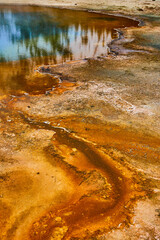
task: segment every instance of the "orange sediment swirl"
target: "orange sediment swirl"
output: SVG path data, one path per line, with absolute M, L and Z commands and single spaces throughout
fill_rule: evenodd
M 131 207 L 138 194 L 137 193 L 136 188 L 130 174 L 126 177 L 126 173 L 117 165 L 109 155 L 105 154 L 93 144 L 84 140 L 83 138 L 78 137 L 71 133 L 60 127 L 55 127 L 47 123 L 33 121 L 21 115 L 24 121 L 34 128 L 52 130 L 54 131 L 54 135 L 53 144 L 44 149 L 49 161 L 65 170 L 68 177 L 72 178 L 75 188 L 70 201 L 58 206 L 52 206 L 41 218 L 34 222 L 30 230 L 30 239 L 56 239 L 56 236 L 63 236 L 63 239 L 87 239 L 87 236 L 94 235 L 99 229 L 107 231 L 110 229 L 130 222 L 131 212 Z M 72 149 L 72 165 L 68 160 L 68 154 Z M 74 156 L 76 164 L 74 166 Z M 84 163 L 85 169 L 83 166 Z

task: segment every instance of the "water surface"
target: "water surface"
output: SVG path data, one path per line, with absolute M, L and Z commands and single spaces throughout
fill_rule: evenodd
M 117 17 L 96 13 L 91 13 L 83 11 L 79 11 L 56 9 L 43 7 L 19 6 L 0 6 L 0 62 L 1 82 L 0 93 L 9 93 L 16 94 L 26 92 L 31 93 L 29 92 L 39 93 L 40 89 L 47 89 L 58 83 L 56 79 L 49 77 L 40 79 L 34 76 L 34 81 L 31 76 L 33 70 L 37 65 L 46 64 L 61 63 L 72 60 L 77 60 L 92 57 L 102 56 L 108 54 L 108 45 L 117 35 L 115 28 L 127 27 L 130 26 L 136 26 L 137 22 L 125 18 Z

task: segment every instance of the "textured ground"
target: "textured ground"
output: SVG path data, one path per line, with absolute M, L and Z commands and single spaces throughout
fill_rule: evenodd
M 0 159 L 1 163 L 0 182 L 0 226 L 1 230 L 0 238 L 4 240 L 55 239 L 114 239 L 119 240 L 160 239 L 160 174 L 159 162 L 160 151 L 159 146 L 160 140 L 159 115 L 160 111 L 159 102 L 159 89 L 160 73 L 159 66 L 160 56 L 159 52 L 160 20 L 157 12 L 159 1 L 150 1 L 138 3 L 132 1 L 126 5 L 114 8 L 119 12 L 125 12 L 127 7 L 134 16 L 139 12 L 144 14 L 135 16 L 146 22 L 144 27 L 123 30 L 125 38 L 114 42 L 110 47 L 113 52 L 105 59 L 95 59 L 58 66 L 40 67 L 41 73 L 46 72 L 56 73 L 63 81 L 57 88 L 43 95 L 3 96 L 0 102 Z M 99 0 L 99 6 L 81 4 L 80 7 L 103 8 Z M 111 5 L 105 2 L 103 9 Z M 61 5 L 70 3 L 61 1 Z M 147 14 L 152 11 L 152 15 Z M 156 8 L 152 9 L 153 4 Z
M 113 1 L 105 0 L 98 0 L 100 1 L 94 0 L 87 0 L 89 1 L 83 0 L 44 0 L 46 1 L 38 0 L 8 0 L 4 2 L 4 0 L 0 0 L 0 3 L 11 4 L 33 4 L 37 5 L 56 6 L 77 8 L 98 9 L 102 10 L 103 9 L 109 11 L 127 12 L 127 13 L 131 12 L 131 14 L 135 13 L 136 12 L 140 12 L 146 11 L 144 12 L 158 13 L 160 9 L 160 1 L 158 0 L 154 1 L 146 0 L 140 0 L 142 1 L 137 0 L 133 0 L 129 1 L 125 0 L 111 0 Z

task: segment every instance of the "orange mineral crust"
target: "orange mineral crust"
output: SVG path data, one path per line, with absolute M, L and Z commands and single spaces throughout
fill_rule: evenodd
M 159 49 L 159 17 L 144 15 L 140 17 L 146 20 L 146 26 L 138 27 L 139 21 L 127 17 L 107 15 L 105 10 L 101 12 L 78 11 L 32 6 L 6 6 L 0 5 L 0 26 L 0 36 L 1 41 L 0 68 L 1 77 L 0 84 L 0 239 L 5 240 L 119 240 L 160 239 L 160 186 L 159 163 L 160 158 L 159 115 L 159 62 L 160 58 Z M 118 9 L 123 12 L 123 7 Z
M 147 193 L 144 183 L 142 188 L 143 179 L 128 164 L 130 157 L 126 154 L 131 145 L 136 142 L 137 149 L 140 151 L 138 147 L 146 143 L 146 136 L 140 135 L 128 129 L 112 124 L 107 124 L 92 118 L 74 116 L 57 119 L 50 119 L 50 123 L 28 117 L 28 115 L 12 111 L 12 122 L 14 116 L 14 123 L 6 121 L 6 129 L 3 129 L 3 135 L 7 142 L 7 138 L 4 134 L 7 130 L 7 124 L 11 126 L 8 134 L 16 135 L 16 148 L 10 137 L 8 140 L 8 152 L 4 159 L 5 164 L 9 161 L 13 161 L 13 165 L 1 178 L 4 193 L 6 198 L 2 199 L 3 203 L 7 204 L 5 210 L 1 211 L 3 229 L 2 233 L 3 239 L 75 239 L 89 239 L 100 233 L 107 232 L 114 228 L 121 228 L 128 225 L 132 222 L 133 208 L 137 200 L 144 197 Z M 150 136 L 152 149 L 148 153 L 155 155 L 158 140 Z M 62 126 L 56 126 L 60 120 Z M 4 218 L 6 221 L 4 225 Z

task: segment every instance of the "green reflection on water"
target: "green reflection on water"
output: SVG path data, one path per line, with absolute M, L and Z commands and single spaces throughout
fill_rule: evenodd
M 28 58 L 33 57 L 38 57 L 51 55 L 56 56 L 58 55 L 67 56 L 72 52 L 67 48 L 69 41 L 69 26 L 62 27 L 58 26 L 58 22 L 53 20 L 51 16 L 41 12 L 39 13 L 35 12 L 14 12 L 5 10 L 1 10 L 0 15 L 0 51 L 1 61 L 6 61 L 19 60 Z
M 37 65 L 59 63 L 69 60 L 74 60 L 83 59 L 87 57 L 94 57 L 102 55 L 107 55 L 108 49 L 108 45 L 114 37 L 118 37 L 114 28 L 137 25 L 137 22 L 128 19 L 117 17 L 85 12 L 39 7 L 22 7 L 14 6 L 10 7 L 4 6 L 0 6 L 0 63 L 1 81 L 0 94 L 7 93 L 27 92 L 31 92 L 36 85 L 28 84 L 30 76 L 34 69 Z M 51 79 L 49 83 L 41 84 L 42 89 L 49 88 L 55 84 Z

